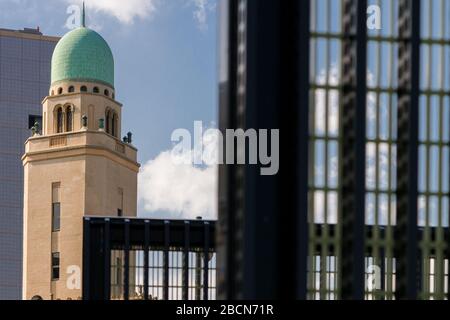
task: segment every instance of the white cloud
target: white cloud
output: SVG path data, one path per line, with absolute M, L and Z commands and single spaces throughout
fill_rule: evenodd
M 193 6 L 194 6 L 194 10 L 193 15 L 199 29 L 204 30 L 208 29 L 208 23 L 207 18 L 208 12 L 215 10 L 216 5 L 215 0 L 190 0 Z
M 91 10 L 95 12 L 99 12 L 107 14 L 115 18 L 124 24 L 132 24 L 137 19 L 145 19 L 151 17 L 155 13 L 157 0 L 85 0 L 86 6 L 88 12 Z M 81 0 L 73 1 L 75 0 L 63 0 L 70 4 L 82 4 Z
M 189 164 L 176 164 L 172 157 L 172 150 L 168 150 L 158 155 L 155 159 L 148 162 L 142 167 L 139 177 L 139 200 L 145 211 L 151 213 L 150 217 L 155 218 L 194 219 L 200 215 L 203 219 L 217 219 L 217 204 L 218 200 L 217 195 L 218 175 L 217 166 L 211 166 L 199 167 Z M 217 140 L 205 137 L 203 144 L 204 150 L 210 150 L 212 146 L 217 149 Z M 183 155 L 192 159 L 194 155 L 194 150 L 190 150 L 187 154 Z

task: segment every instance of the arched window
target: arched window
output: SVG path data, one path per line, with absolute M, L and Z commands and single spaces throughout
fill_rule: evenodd
M 111 119 L 111 114 L 110 110 L 107 110 L 106 112 L 105 123 L 106 121 L 105 125 L 105 129 L 107 133 L 111 133 L 110 132 L 111 125 L 110 127 Z
M 82 92 L 87 92 L 87 87 L 86 86 L 82 86 L 80 90 Z
M 115 138 L 117 136 L 118 126 L 118 117 L 116 113 L 114 113 L 112 120 L 112 125 L 111 136 L 112 134 Z
M 104 91 L 104 95 L 109 97 L 109 90 L 105 89 Z
M 75 92 L 75 90 L 74 86 L 70 86 L 68 90 L 69 93 L 71 93 Z
M 61 88 L 62 87 L 58 88 L 58 93 L 59 95 L 63 93 L 63 89 Z
M 94 87 L 93 90 L 94 93 L 99 93 L 99 88 L 98 87 Z
M 61 107 L 60 106 L 57 110 L 57 116 L 56 114 L 57 120 L 57 133 L 62 133 L 63 131 L 63 111 Z
M 66 110 L 66 132 L 70 132 L 73 131 L 73 112 L 72 107 L 68 107 Z

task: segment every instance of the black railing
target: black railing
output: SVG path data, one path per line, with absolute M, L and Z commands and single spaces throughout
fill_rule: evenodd
M 88 300 L 203 300 L 216 299 L 216 281 L 215 226 L 215 222 L 198 220 L 190 221 L 178 221 L 139 219 L 85 217 L 84 222 L 83 267 L 83 299 Z

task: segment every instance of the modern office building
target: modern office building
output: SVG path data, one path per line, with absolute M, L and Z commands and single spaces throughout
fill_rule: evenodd
M 314 0 L 296 1 L 224 0 L 221 4 L 222 23 L 220 103 L 220 129 L 280 129 L 280 170 L 277 176 L 260 176 L 258 166 L 224 165 L 220 167 L 218 239 L 218 294 L 220 298 L 375 299 L 448 299 L 449 280 L 450 116 L 450 1 L 408 0 Z M 382 28 L 372 28 L 367 19 L 378 14 Z
M 116 100 L 114 81 L 114 59 L 109 44 L 96 32 L 84 26 L 84 12 L 81 26 L 67 33 L 58 43 L 53 54 L 51 64 L 51 84 L 42 103 L 42 133 L 35 132 L 26 142 L 23 159 L 24 173 L 24 210 L 23 299 L 82 299 L 83 233 L 83 216 L 112 216 L 135 217 L 137 213 L 137 175 L 140 167 L 137 161 L 137 150 L 131 143 L 131 133 L 121 140 L 122 104 Z M 125 261 L 120 254 L 117 261 Z
M 21 159 L 24 152 L 24 141 L 30 136 L 31 128 L 36 121 L 41 121 L 41 102 L 47 94 L 50 81 L 50 63 L 53 50 L 59 38 L 55 37 L 45 36 L 38 30 L 32 29 L 16 30 L 0 29 L 0 137 L 0 209 L 0 299 L 21 299 L 22 277 L 23 196 L 23 169 Z

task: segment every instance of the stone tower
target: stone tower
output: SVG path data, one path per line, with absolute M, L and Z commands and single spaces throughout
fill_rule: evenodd
M 136 216 L 137 204 L 137 175 L 140 167 L 137 161 L 137 150 L 131 144 L 131 135 L 121 140 L 122 105 L 115 99 L 113 55 L 107 43 L 98 33 L 85 27 L 83 18 L 83 25 L 65 35 L 56 46 L 52 59 L 52 79 L 49 94 L 43 101 L 43 128 L 34 128 L 33 136 L 26 141 L 23 159 L 24 171 L 24 226 L 23 299 L 79 299 L 81 295 L 82 243 L 83 238 L 82 221 L 83 216 Z

